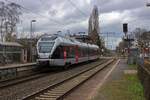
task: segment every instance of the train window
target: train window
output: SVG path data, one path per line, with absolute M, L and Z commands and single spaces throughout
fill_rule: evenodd
M 67 58 L 71 58 L 70 54 L 71 55 L 70 53 L 69 46 L 66 46 Z
M 88 56 L 87 55 L 87 50 L 88 49 L 84 48 L 84 57 Z
M 87 55 L 87 48 L 83 47 L 81 47 L 80 50 L 80 56 L 82 57 L 86 57 Z
M 62 48 L 66 48 L 65 49 L 67 53 L 67 58 L 75 58 L 75 50 L 73 46 L 66 46 Z
M 39 42 L 38 47 L 39 45 L 39 52 L 42 53 L 49 53 L 51 50 L 54 44 L 54 42 Z
M 85 55 L 87 58 L 88 54 L 88 48 L 85 48 Z
M 81 57 L 81 49 L 82 48 L 78 47 L 78 56 Z
M 3 51 L 3 46 L 0 45 L 0 51 Z
M 80 46 L 80 57 L 83 57 L 83 50 Z
M 72 52 L 71 55 L 72 53 L 72 58 L 75 58 L 75 50 L 73 46 L 71 52 Z
M 56 36 L 53 36 L 49 37 L 45 37 L 41 38 L 41 41 L 49 41 L 54 40 L 58 37 Z
M 81 56 L 84 57 L 84 48 L 81 48 Z
M 92 48 L 90 48 L 90 56 L 92 56 Z
M 70 46 L 72 47 L 68 47 L 68 49 L 69 49 L 67 53 L 68 53 L 67 57 L 70 58 L 75 58 L 75 51 L 74 47 Z
M 52 56 L 52 59 L 63 59 L 63 47 L 62 46 L 58 46 L 54 52 Z

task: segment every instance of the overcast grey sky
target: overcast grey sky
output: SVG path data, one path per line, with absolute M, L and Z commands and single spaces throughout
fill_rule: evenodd
M 36 21 L 38 22 L 34 23 L 35 31 L 41 33 L 56 33 L 59 29 L 63 32 L 65 32 L 69 29 L 72 33 L 76 33 L 80 31 L 84 31 L 87 32 L 88 28 L 88 20 L 91 12 L 94 5 L 97 5 L 99 10 L 99 15 L 100 31 L 103 32 L 114 32 L 118 33 L 118 35 L 122 36 L 122 23 L 126 22 L 129 23 L 129 31 L 131 31 L 137 27 L 141 27 L 143 28 L 150 29 L 150 24 L 149 26 L 150 20 L 150 8 L 146 7 L 146 2 L 147 4 L 148 0 L 6 0 L 8 1 L 15 2 L 28 9 L 28 10 L 23 9 L 23 14 L 21 17 L 22 23 L 19 24 L 20 27 L 18 28 L 20 31 L 29 32 L 30 25 L 30 21 L 33 19 L 38 20 Z

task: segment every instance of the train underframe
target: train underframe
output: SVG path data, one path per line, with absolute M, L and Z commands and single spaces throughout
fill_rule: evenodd
M 77 59 L 73 58 L 63 59 L 37 59 L 37 65 L 40 66 L 54 67 L 55 66 L 62 67 L 69 66 L 75 64 L 81 63 L 84 62 L 98 59 L 99 58 L 96 54 L 96 56 L 86 57 L 82 57 Z

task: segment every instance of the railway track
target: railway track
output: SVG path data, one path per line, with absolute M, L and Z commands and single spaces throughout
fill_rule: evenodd
M 49 72 L 51 73 L 46 72 L 47 70 L 42 70 L 41 72 L 41 69 L 35 69 L 37 70 L 32 70 L 29 72 L 24 73 L 26 72 L 21 73 L 23 72 L 19 72 L 18 76 L 14 77 L 15 78 L 0 81 L 0 87 L 1 89 L 7 87 L 19 84 L 25 82 L 36 79 L 46 76 L 53 74 L 58 72 L 59 71 Z M 49 70 L 51 69 L 47 69 Z
M 6 87 L 15 85 L 28 81 L 36 79 L 42 77 L 46 76 L 48 74 L 42 73 L 35 73 L 31 74 L 27 76 L 18 77 L 13 79 L 0 82 L 0 87 L 1 89 Z
M 105 63 L 103 63 L 96 65 L 93 67 L 78 73 L 75 75 L 71 76 L 68 78 L 63 80 L 63 81 L 56 83 L 53 84 L 48 87 L 49 88 L 42 89 L 38 91 L 37 92 L 27 96 L 28 97 L 24 97 L 23 100 L 63 100 L 63 97 L 67 95 L 69 93 L 74 89 L 89 79 L 97 73 L 104 69 L 105 68 L 109 65 L 115 60 L 113 59 L 110 60 Z
M 0 87 L 1 89 L 7 87 L 19 84 L 25 82 L 36 79 L 46 76 L 57 73 L 58 72 L 60 71 L 56 71 L 48 73 L 44 73 L 44 71 L 37 71 L 39 72 L 26 73 L 29 75 L 17 76 L 16 78 L 8 80 L 2 81 L 0 81 Z M 64 71 L 66 71 L 65 69 Z
M 82 63 L 74 66 L 74 65 L 70 68 L 66 70 L 57 70 L 49 71 L 45 73 L 42 74 L 46 74 L 40 77 L 38 77 L 39 73 L 37 76 L 37 78 L 34 76 L 33 75 L 31 79 L 29 76 L 29 79 L 27 78 L 20 79 L 16 80 L 16 83 L 11 84 L 0 89 L 0 100 L 21 100 L 29 96 L 39 92 L 41 90 L 43 90 L 57 83 L 59 83 L 65 80 L 70 77 L 74 76 L 82 72 L 95 67 L 96 66 L 105 63 L 109 59 L 100 59 L 98 60 L 93 62 L 87 63 Z M 14 80 L 11 81 L 14 82 Z M 36 78 L 33 78 L 34 77 Z

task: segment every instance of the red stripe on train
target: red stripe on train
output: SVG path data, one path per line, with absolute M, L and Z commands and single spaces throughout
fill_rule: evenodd
M 79 55 L 78 50 L 78 46 L 76 44 L 75 49 L 75 57 L 76 63 L 78 63 Z
M 66 63 L 67 54 L 66 49 L 66 47 L 64 47 L 64 62 Z

